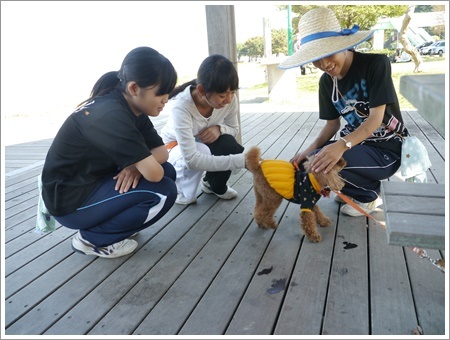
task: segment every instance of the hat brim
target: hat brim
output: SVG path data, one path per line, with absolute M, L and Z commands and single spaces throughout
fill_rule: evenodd
M 326 57 L 352 48 L 369 39 L 373 35 L 374 31 L 360 31 L 348 36 L 330 37 L 311 41 L 301 46 L 294 54 L 290 56 L 277 66 L 282 69 L 289 69 L 295 67 L 301 66 L 305 64 L 319 60 Z

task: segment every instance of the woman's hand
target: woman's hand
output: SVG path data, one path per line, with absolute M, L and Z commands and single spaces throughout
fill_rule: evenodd
M 312 167 L 312 171 L 317 172 L 323 171 L 327 174 L 329 172 L 347 150 L 346 143 L 339 139 L 335 142 L 324 147 L 319 151 L 311 165 Z M 346 136 L 346 140 L 350 141 L 352 145 L 356 146 L 367 138 L 372 135 L 372 133 L 378 129 L 382 122 L 386 105 L 382 105 L 374 108 L 370 108 L 370 115 L 356 130 Z M 329 126 L 329 133 L 325 136 L 330 137 L 331 132 L 336 132 L 337 130 L 339 119 L 328 121 L 322 131 Z
M 290 161 L 290 162 L 294 164 L 294 163 L 298 165 L 306 159 L 306 155 L 302 152 L 303 153 L 299 153 L 294 156 Z
M 324 171 L 325 174 L 332 170 L 333 166 L 337 163 L 347 149 L 346 145 L 341 141 L 339 140 L 335 142 L 323 147 L 316 155 L 311 165 L 312 171 L 317 172 Z
M 316 138 L 306 149 L 299 153 L 291 159 L 291 163 L 297 163 L 298 165 L 302 162 L 307 159 L 307 156 L 327 143 L 337 132 L 340 128 L 340 117 L 332 120 L 327 120 L 324 126 Z M 337 162 L 342 154 L 345 150 L 344 149 L 335 162 Z M 316 164 L 316 168 L 317 166 L 320 164 Z M 330 169 L 333 167 L 331 165 Z
M 207 128 L 199 132 L 197 136 L 200 141 L 205 144 L 210 144 L 217 140 L 221 134 L 220 127 L 216 125 Z
M 135 165 L 130 165 L 120 171 L 117 175 L 112 178 L 117 181 L 116 183 L 115 190 L 118 190 L 121 194 L 127 192 L 132 187 L 133 189 L 136 188 L 142 175 L 138 170 Z

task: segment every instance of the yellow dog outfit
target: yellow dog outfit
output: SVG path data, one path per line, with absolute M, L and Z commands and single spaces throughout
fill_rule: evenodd
M 287 161 L 281 160 L 263 160 L 261 163 L 261 169 L 270 186 L 279 194 L 284 198 L 294 203 L 301 205 L 301 211 L 311 211 L 322 195 L 327 195 L 327 193 L 321 189 L 319 184 L 312 173 L 308 173 L 300 170 L 296 170 L 293 164 Z

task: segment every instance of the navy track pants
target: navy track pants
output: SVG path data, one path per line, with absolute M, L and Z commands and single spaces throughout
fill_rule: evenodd
M 380 192 L 381 180 L 385 180 L 395 174 L 398 170 L 401 164 L 401 156 L 390 150 L 381 148 L 364 145 L 356 145 L 342 155 L 347 163 L 346 167 L 340 171 L 340 176 L 345 180 L 345 185 L 341 192 L 350 197 L 360 202 L 365 203 L 371 202 L 378 198 Z M 314 153 L 320 151 L 316 150 Z
M 108 246 L 125 239 L 133 234 L 150 226 L 163 217 L 174 204 L 177 194 L 177 190 L 175 182 L 176 175 L 173 166 L 167 162 L 162 164 L 165 175 L 160 182 L 150 182 L 142 178 L 136 188 L 131 188 L 128 192 L 121 194 L 115 190 L 116 181 L 113 179 L 113 175 L 104 179 L 84 202 L 82 206 L 74 212 L 64 216 L 55 217 L 56 220 L 64 226 L 71 229 L 79 229 L 82 237 L 86 240 L 98 247 Z

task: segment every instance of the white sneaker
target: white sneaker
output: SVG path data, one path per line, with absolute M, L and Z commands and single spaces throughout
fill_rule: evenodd
M 371 201 L 373 202 L 363 203 L 359 202 L 359 201 L 354 200 L 352 201 L 356 204 L 369 214 L 370 214 L 376 209 L 377 205 L 377 200 Z M 363 214 L 348 204 L 345 204 L 345 205 L 341 207 L 340 212 L 346 215 L 357 217 L 358 216 L 364 216 Z
M 201 182 L 201 186 L 200 184 L 201 190 L 205 193 L 210 194 L 214 194 L 219 197 L 219 198 L 228 200 L 236 197 L 238 193 L 233 189 L 227 186 L 227 191 L 223 194 L 218 194 L 212 191 L 212 190 L 210 187 L 208 182 L 202 179 Z
M 184 205 L 188 205 L 193 204 L 197 202 L 197 198 L 195 197 L 192 199 L 187 199 L 184 195 L 183 193 L 178 193 L 177 198 L 175 202 L 177 204 Z
M 72 240 L 72 249 L 77 252 L 87 255 L 93 255 L 106 258 L 115 258 L 123 256 L 129 254 L 135 250 L 138 244 L 135 240 L 130 239 L 126 239 L 108 246 L 102 247 L 97 247 L 86 240 L 82 238 L 79 230 Z

